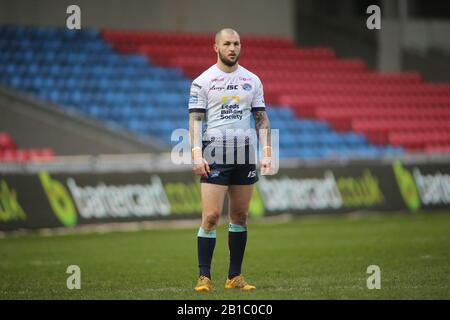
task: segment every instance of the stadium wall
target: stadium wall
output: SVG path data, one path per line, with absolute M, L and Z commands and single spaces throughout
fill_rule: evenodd
M 439 48 L 446 52 L 450 52 L 450 37 L 447 36 L 450 34 L 450 22 L 443 20 L 433 20 L 413 19 L 408 21 L 404 24 L 403 31 L 403 44 L 406 48 L 410 48 L 421 52 L 425 52 L 433 48 Z
M 112 170 L 94 171 L 86 169 L 70 172 L 66 168 L 74 167 L 67 164 L 44 168 L 35 167 L 27 172 L 9 172 L 4 169 L 0 175 L 0 230 L 8 230 L 62 227 L 70 228 L 89 224 L 195 218 L 201 218 L 200 184 L 189 168 L 159 168 L 148 163 L 148 168 L 136 168 L 128 161 L 125 171 L 119 171 L 116 165 Z M 289 213 L 295 215 L 358 212 L 427 211 L 442 208 L 450 208 L 450 165 L 447 157 L 446 161 L 424 162 L 359 162 L 344 164 L 305 166 L 282 166 L 277 176 L 260 176 L 260 181 L 256 184 L 249 212 L 251 217 L 261 217 Z M 223 214 L 227 212 L 226 205 Z
M 149 138 L 145 140 L 139 140 L 133 134 L 108 128 L 89 118 L 84 117 L 78 113 L 69 114 L 61 110 L 61 108 L 41 101 L 34 96 L 13 90 L 0 87 L 0 130 L 8 132 L 21 148 L 51 148 L 59 155 L 68 155 L 118 153 L 167 152 L 167 148 L 155 143 Z
M 251 0 L 243 1 L 237 0 L 219 1 L 199 0 L 195 1 L 177 0 L 135 0 L 121 1 L 99 0 L 80 0 L 75 3 L 81 8 L 81 19 L 82 27 L 94 27 L 120 29 L 139 29 L 169 31 L 198 32 L 215 32 L 220 28 L 232 26 L 244 34 L 276 35 L 294 38 L 294 20 L 293 0 Z M 65 26 L 67 17 L 66 8 L 74 1 L 64 0 L 41 0 L 37 1 L 23 0 L 0 0 L 0 24 L 44 25 Z
M 313 46 L 327 45 L 332 47 L 340 57 L 356 57 L 364 59 L 369 68 L 386 71 L 417 70 L 423 75 L 424 79 L 431 81 L 449 81 L 449 57 L 450 38 L 446 36 L 450 31 L 450 23 L 446 20 L 438 17 L 426 18 L 418 16 L 410 11 L 409 15 L 403 18 L 399 16 L 399 10 L 397 1 L 390 0 L 382 1 L 353 1 L 349 0 L 332 2 L 321 0 L 297 0 L 294 6 L 296 14 L 296 40 L 300 45 Z M 370 30 L 366 28 L 366 20 L 369 16 L 366 12 L 367 5 L 376 4 L 381 6 L 382 17 L 381 30 Z M 413 1 L 407 1 L 410 8 L 414 7 Z M 434 8 L 436 14 L 440 9 Z M 433 50 L 440 54 L 433 54 Z

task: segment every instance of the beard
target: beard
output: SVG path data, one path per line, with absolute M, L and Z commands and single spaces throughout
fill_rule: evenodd
M 233 67 L 238 61 L 240 57 L 240 53 L 237 55 L 234 61 L 230 60 L 219 51 L 219 57 L 222 62 L 223 63 L 227 66 L 229 67 Z

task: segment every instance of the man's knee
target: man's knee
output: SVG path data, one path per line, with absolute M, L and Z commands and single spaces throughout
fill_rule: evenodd
M 244 226 L 247 224 L 247 220 L 248 214 L 247 212 L 234 212 L 236 213 L 232 213 L 230 216 L 231 223 Z
M 218 222 L 220 215 L 221 214 L 217 211 L 216 211 L 206 214 L 204 221 L 205 226 L 207 230 L 211 230 L 215 228 Z

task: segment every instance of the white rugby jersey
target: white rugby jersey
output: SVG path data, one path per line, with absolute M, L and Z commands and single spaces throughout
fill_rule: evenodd
M 224 136 L 230 132 L 226 129 L 240 129 L 241 133 L 251 128 L 250 122 L 251 112 L 265 110 L 265 104 L 263 94 L 263 87 L 261 81 L 256 75 L 239 65 L 235 72 L 227 73 L 219 69 L 217 65 L 213 65 L 193 81 L 190 89 L 189 108 L 189 112 L 205 112 L 205 124 L 203 132 L 203 141 L 209 141 L 213 139 L 217 142 L 222 141 Z M 238 139 L 244 137 L 240 134 L 236 134 Z M 250 143 L 254 144 L 253 137 L 252 135 Z

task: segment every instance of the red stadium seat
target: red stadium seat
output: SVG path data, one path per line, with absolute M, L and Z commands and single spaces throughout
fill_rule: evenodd
M 2 132 L 0 132 L 0 151 L 5 150 L 15 150 L 17 147 L 13 140 L 12 139 L 9 134 Z
M 37 161 L 35 160 L 44 161 L 50 161 L 54 160 L 55 156 L 55 151 L 49 148 L 39 149 L 18 149 L 15 143 L 11 137 L 8 133 L 0 132 L 0 162 L 20 162 Z

